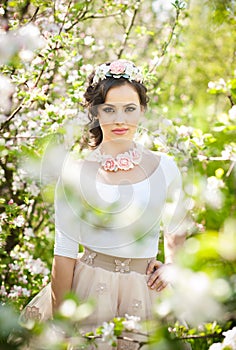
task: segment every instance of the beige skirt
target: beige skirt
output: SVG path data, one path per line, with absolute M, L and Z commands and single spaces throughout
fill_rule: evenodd
M 146 275 L 146 270 L 149 263 L 153 258 L 131 259 L 110 256 L 92 251 L 86 248 L 84 254 L 77 261 L 75 266 L 72 289 L 76 294 L 81 302 L 89 300 L 94 300 L 95 306 L 93 313 L 83 321 L 84 328 L 87 330 L 94 330 L 97 326 L 101 326 L 103 322 L 112 320 L 115 317 L 123 317 L 127 314 L 130 316 L 139 316 L 143 322 L 152 318 L 153 305 L 158 297 L 158 292 L 149 288 L 147 284 L 149 276 Z M 24 310 L 22 315 L 25 319 L 33 317 L 39 320 L 46 320 L 52 317 L 51 294 L 51 285 L 49 284 L 35 297 L 34 297 Z M 137 344 L 132 344 L 132 349 L 136 348 Z M 109 348 L 103 344 L 102 349 Z M 125 345 L 124 349 L 129 347 Z M 122 345 L 118 348 L 122 349 Z

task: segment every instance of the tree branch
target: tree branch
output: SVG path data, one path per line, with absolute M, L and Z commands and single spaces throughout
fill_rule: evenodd
M 35 20 L 37 15 L 37 13 L 38 13 L 40 8 L 38 7 L 37 7 L 33 15 L 30 19 L 28 23 L 29 23 Z
M 129 24 L 128 25 L 123 38 L 123 42 L 122 42 L 120 50 L 117 55 L 118 59 L 120 59 L 122 55 L 126 45 L 131 31 L 134 24 L 135 18 L 138 12 L 140 5 L 140 1 L 137 1 L 135 9 L 132 16 Z
M 178 340 L 182 340 L 195 339 L 199 339 L 216 338 L 220 338 L 221 340 L 222 336 L 222 333 L 218 333 L 220 334 L 211 334 L 197 335 L 199 334 L 191 335 L 181 336 L 176 339 Z
M 181 9 L 178 7 L 176 7 L 176 13 L 175 20 L 172 26 L 171 31 L 168 38 L 165 42 L 162 47 L 161 53 L 158 60 L 149 71 L 149 73 L 152 73 L 154 69 L 155 69 L 159 62 L 161 58 L 165 55 L 170 44 L 173 38 L 175 31 L 178 22 Z
M 70 0 L 68 6 L 67 5 L 67 10 L 63 19 L 63 21 L 59 31 L 58 35 L 60 35 L 65 24 L 65 22 L 69 13 L 70 5 L 71 7 L 72 0 Z
M 232 95 L 230 94 L 226 96 L 229 98 L 231 106 L 232 107 L 235 105 L 234 100 L 233 102 Z
M 5 21 L 5 23 L 3 25 L 3 29 L 7 32 L 9 29 L 9 24 L 8 11 L 7 6 L 8 8 L 8 0 L 5 0 L 3 3 L 4 14 L 3 17 Z
M 95 14 L 84 17 L 86 13 L 85 11 L 81 17 L 71 24 L 72 25 L 65 30 L 66 32 L 70 31 L 73 27 L 81 21 L 84 21 L 90 19 L 100 19 L 109 17 L 113 17 L 121 14 L 121 12 L 118 12 L 106 15 L 95 15 Z
M 23 107 L 23 101 L 12 113 L 7 119 L 4 123 L 1 124 L 0 130 L 6 129 L 5 128 L 9 123 L 15 116 Z

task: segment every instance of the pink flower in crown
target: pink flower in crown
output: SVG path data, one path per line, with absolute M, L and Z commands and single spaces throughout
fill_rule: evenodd
M 138 149 L 134 149 L 130 151 L 130 154 L 132 161 L 135 165 L 139 164 L 142 158 L 142 154 Z
M 119 154 L 116 159 L 117 161 L 117 165 L 119 169 L 124 170 L 128 170 L 134 167 L 133 163 L 132 162 L 128 153 L 126 153 L 124 154 L 119 156 Z
M 109 157 L 103 160 L 101 165 L 103 166 L 104 170 L 109 171 L 116 171 L 117 169 L 117 165 L 115 161 L 112 157 Z
M 126 64 L 123 62 L 119 61 L 115 61 L 110 64 L 110 73 L 115 74 L 122 74 L 124 73 L 126 68 Z

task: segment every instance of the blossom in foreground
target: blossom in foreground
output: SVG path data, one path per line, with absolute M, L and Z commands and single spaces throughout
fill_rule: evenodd
M 166 289 L 163 293 L 161 301 L 157 304 L 156 309 L 157 314 L 163 317 L 167 316 L 171 311 L 178 319 L 183 320 L 192 325 L 196 325 L 200 323 L 213 320 L 219 317 L 222 311 L 221 305 L 220 304 L 215 296 L 214 285 L 206 274 L 202 272 L 194 272 L 189 269 L 185 269 L 178 266 L 167 265 L 163 271 L 162 277 L 168 282 L 170 283 L 171 287 Z
M 234 328 L 225 332 L 223 332 L 223 334 L 225 337 L 222 343 L 214 343 L 210 346 L 209 350 L 236 350 L 236 327 L 234 327 Z
M 109 322 L 105 322 L 103 323 L 102 336 L 102 341 L 106 342 L 111 345 L 116 341 L 116 338 L 114 334 L 114 326 L 115 326 L 113 322 L 107 323 Z
M 131 331 L 139 331 L 141 329 L 140 320 L 141 320 L 140 317 L 136 316 L 130 316 L 127 314 L 125 314 L 125 316 L 126 320 L 124 321 L 123 322 L 124 327 L 128 330 Z

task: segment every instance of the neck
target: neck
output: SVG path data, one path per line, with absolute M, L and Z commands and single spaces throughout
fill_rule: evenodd
M 116 157 L 118 154 L 127 152 L 128 151 L 134 147 L 134 142 L 131 140 L 121 140 L 120 142 L 118 141 L 108 141 L 104 142 L 104 141 L 101 143 L 100 148 L 103 153 L 108 154 L 114 157 Z

